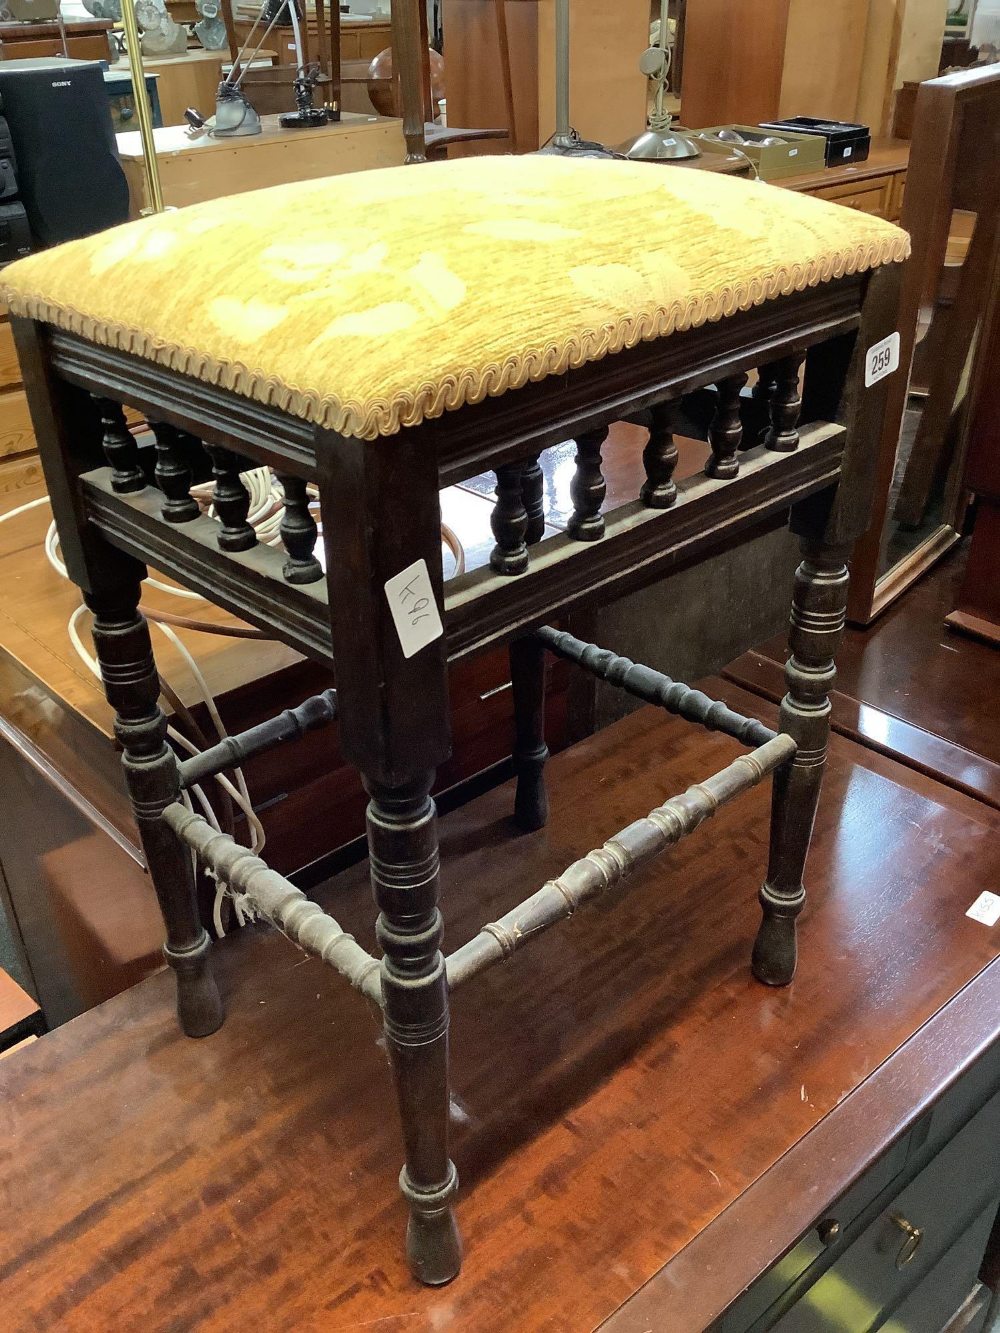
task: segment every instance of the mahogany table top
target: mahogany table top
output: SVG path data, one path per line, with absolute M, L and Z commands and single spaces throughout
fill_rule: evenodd
M 555 1330 L 652 1328 L 701 1329 L 807 1226 L 1000 1029 L 1000 933 L 964 916 L 994 867 L 997 812 L 836 735 L 806 881 L 812 894 L 800 924 L 800 970 L 791 988 L 771 991 L 751 981 L 747 959 L 757 920 L 755 892 L 765 859 L 767 790 L 744 796 L 644 874 L 627 898 L 579 917 L 464 989 L 453 1012 L 453 1090 L 460 1121 L 453 1148 L 463 1185 L 458 1212 L 468 1251 L 462 1275 L 446 1289 L 420 1289 L 408 1278 L 399 1241 L 406 1217 L 394 1187 L 402 1152 L 376 1015 L 332 973 L 276 935 L 253 928 L 217 948 L 217 970 L 230 1012 L 222 1031 L 201 1042 L 179 1036 L 171 1009 L 172 978 L 159 974 L 0 1063 L 0 1274 L 9 1329 L 246 1329 Z M 644 709 L 551 761 L 552 818 L 546 831 L 516 838 L 508 830 L 511 790 L 500 787 L 442 821 L 446 933 L 451 947 L 606 836 L 734 756 L 735 743 Z M 370 948 L 372 911 L 363 865 L 334 880 L 323 901 Z M 761 704 L 736 687 L 713 681 L 709 688 L 746 712 Z

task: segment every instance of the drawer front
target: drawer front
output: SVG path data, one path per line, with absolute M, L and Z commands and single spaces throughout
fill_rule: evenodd
M 866 182 L 855 184 L 849 183 L 828 187 L 823 187 L 813 192 L 816 197 L 827 199 L 846 207 L 887 218 L 890 212 L 892 181 L 888 177 L 881 181 Z
M 905 1166 L 909 1149 L 909 1138 L 905 1135 L 867 1171 L 863 1177 L 826 1210 L 824 1218 L 813 1228 L 724 1315 L 713 1326 L 713 1333 L 739 1333 L 757 1326 L 757 1322 L 828 1250 L 822 1234 L 830 1224 L 835 1224 L 838 1234 L 843 1235 L 854 1220 L 885 1190 L 889 1188 Z M 765 1319 L 759 1327 L 769 1327 Z
M 897 1309 L 984 1211 L 995 1210 L 1000 1192 L 1000 1155 L 995 1147 L 1000 1138 L 1000 1097 L 998 1093 L 967 1123 L 793 1307 L 773 1326 L 783 1333 L 850 1333 L 882 1327 L 885 1316 Z M 916 1241 L 902 1229 L 902 1222 L 922 1233 Z
M 977 1275 L 996 1214 L 996 1204 L 990 1204 L 960 1238 L 946 1253 L 883 1326 L 883 1333 L 939 1333 L 964 1305 L 969 1315 L 969 1324 L 963 1324 L 963 1333 L 969 1333 L 976 1328 L 975 1320 L 977 1313 L 985 1319 L 987 1299 L 980 1288 L 979 1299 L 970 1299 L 978 1286 Z

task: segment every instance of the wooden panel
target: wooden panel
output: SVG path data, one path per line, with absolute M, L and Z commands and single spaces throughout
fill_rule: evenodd
M 506 117 L 496 25 L 494 0 L 444 0 L 444 21 L 448 118 L 450 125 L 472 128 L 506 127 Z M 539 148 L 538 101 L 538 0 L 505 0 L 515 112 L 515 152 L 529 152 Z M 484 151 L 509 151 L 509 145 L 501 140 L 494 145 L 484 144 L 457 145 L 451 151 L 452 155 L 472 154 Z
M 23 390 L 14 390 L 0 396 L 0 459 L 32 452 L 37 448 L 25 394 Z
M 43 480 L 40 460 L 35 455 L 22 458 L 9 459 L 0 463 L 0 499 L 4 502 L 1 509 L 5 510 L 18 502 L 21 492 L 24 492 L 23 499 L 27 501 L 36 497 L 43 484 Z
M 730 123 L 753 124 L 779 115 L 786 33 L 789 16 L 789 0 L 688 0 L 686 9 L 681 117 L 684 124 L 697 128 Z
M 856 109 L 854 119 L 869 126 L 874 135 L 887 134 L 890 128 L 893 109 L 893 94 L 896 83 L 902 12 L 906 0 L 869 0 L 867 22 Z
M 800 970 L 793 988 L 772 991 L 751 982 L 746 960 L 758 913 L 754 892 L 766 854 L 768 791 L 758 788 L 649 870 L 613 911 L 588 912 L 468 989 L 455 1004 L 453 1089 L 463 1120 L 454 1137 L 467 1261 L 459 1279 L 444 1290 L 416 1288 L 402 1258 L 405 1211 L 394 1194 L 400 1152 L 388 1071 L 370 1008 L 317 961 L 303 959 L 275 933 L 247 930 L 214 953 L 230 1013 L 220 1033 L 196 1043 L 177 1035 L 169 977 L 160 975 L 30 1047 L 0 1073 L 6 1135 L 19 1146 L 0 1165 L 0 1187 L 19 1202 L 17 1224 L 0 1233 L 6 1299 L 26 1329 L 110 1328 L 357 1327 L 375 1323 L 491 1330 L 626 1328 L 700 1331 L 909 1125 L 998 1032 L 996 938 L 963 915 L 993 867 L 996 833 L 978 807 L 835 738 L 810 866 L 810 902 L 801 920 Z M 509 786 L 442 820 L 446 931 L 451 946 L 667 792 L 682 788 L 733 756 L 733 743 L 645 710 L 552 761 L 552 822 L 538 835 L 509 836 Z M 323 897 L 367 948 L 374 916 L 364 864 L 335 880 Z M 177 1273 L 212 1273 L 212 1292 Z M 745 1197 L 751 1202 L 735 1232 L 726 1228 Z M 730 691 L 733 706 L 754 708 L 752 698 Z M 88 1151 L 66 1154 L 69 1137 Z
M 897 88 L 905 81 L 919 82 L 936 76 L 938 72 L 948 6 L 936 0 L 902 0 L 902 17 L 896 81 Z
M 789 10 L 779 104 L 781 117 L 806 115 L 852 121 L 856 113 L 868 17 L 868 0 L 792 0 Z
M 897 223 L 901 217 L 906 183 L 906 173 L 898 173 L 891 178 L 888 219 Z
M 582 137 L 613 146 L 642 132 L 646 123 L 647 81 L 638 68 L 639 57 L 648 44 L 650 0 L 616 0 L 612 6 L 604 0 L 575 0 L 570 7 L 570 111 L 572 124 Z M 555 0 L 541 0 L 538 11 L 538 132 L 543 144 L 555 130 Z
M 11 325 L 5 321 L 0 323 L 0 391 L 21 386 L 21 373 L 13 340 Z
M 180 126 L 155 131 L 164 202 L 178 207 L 268 186 L 402 163 L 405 154 L 400 121 L 345 114 L 341 122 L 312 129 L 282 130 L 275 115 L 263 117 L 264 131 L 258 136 L 222 141 L 205 138 L 190 140 Z M 145 191 L 140 139 L 137 131 L 117 135 L 122 162 L 129 184 L 133 215 L 143 206 Z

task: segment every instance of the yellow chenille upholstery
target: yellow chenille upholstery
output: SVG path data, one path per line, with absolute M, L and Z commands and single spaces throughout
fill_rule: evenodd
M 0 286 L 11 310 L 124 350 L 353 436 L 371 439 L 633 346 L 745 310 L 768 299 L 907 257 L 907 234 L 877 218 L 771 186 L 656 164 L 535 156 L 495 156 L 328 178 L 239 195 L 137 221 L 24 259 L 3 271 Z

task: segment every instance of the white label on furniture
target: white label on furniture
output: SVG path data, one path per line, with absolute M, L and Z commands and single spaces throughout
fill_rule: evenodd
M 977 899 L 967 912 L 965 916 L 988 926 L 995 926 L 1000 919 L 1000 896 L 985 890 Z
M 386 582 L 385 589 L 404 657 L 408 659 L 430 643 L 442 636 L 443 628 L 425 560 L 420 559 Z
M 867 353 L 865 363 L 865 387 L 872 386 L 898 369 L 900 360 L 900 334 L 896 332 L 872 346 Z

